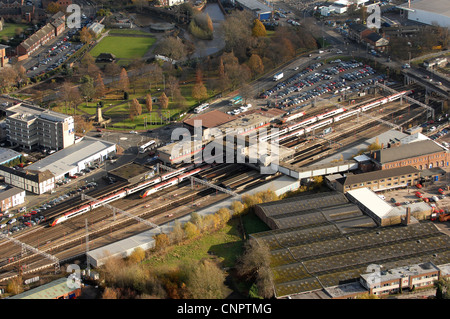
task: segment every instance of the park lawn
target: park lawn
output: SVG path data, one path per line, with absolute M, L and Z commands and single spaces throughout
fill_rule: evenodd
M 15 32 L 16 28 L 20 27 L 21 28 L 25 31 L 28 27 L 29 29 L 29 25 L 25 24 L 6 23 L 5 24 L 2 31 L 0 31 L 0 38 L 4 36 L 6 36 L 9 38 L 11 38 L 15 36 Z
M 152 45 L 155 43 L 156 39 L 152 37 L 137 37 L 115 36 L 106 36 L 89 52 L 95 58 L 102 53 L 110 53 L 116 56 L 117 59 L 122 60 L 126 60 L 130 62 L 134 59 L 139 58 L 145 55 Z
M 162 256 L 157 256 L 151 257 L 144 262 L 147 266 L 158 271 L 165 272 L 169 269 L 175 269 L 183 264 L 201 260 L 205 258 L 211 258 L 209 252 L 214 254 L 222 262 L 224 267 L 232 267 L 236 264 L 236 259 L 243 253 L 243 242 L 238 230 L 239 219 L 235 218 L 230 221 L 224 228 L 210 234 L 206 234 L 197 239 L 185 244 L 178 245 L 172 248 L 169 252 Z
M 142 106 L 143 108 L 142 114 L 138 116 L 135 116 L 132 121 L 129 117 L 128 105 L 121 105 L 114 109 L 114 114 L 105 112 L 105 116 L 118 117 L 119 113 L 117 112 L 120 111 L 120 115 L 124 118 L 119 121 L 113 121 L 113 125 L 114 125 L 116 129 L 124 128 L 136 130 L 154 129 L 163 126 L 167 124 L 164 120 L 162 122 L 161 119 L 160 113 L 165 117 L 171 116 L 171 117 L 181 112 L 179 109 L 168 109 L 159 111 L 157 107 L 153 106 L 153 111 L 150 113 L 146 111 L 145 106 Z M 145 121 L 147 124 L 145 127 Z
M 137 35 L 141 35 L 148 36 L 151 34 L 149 33 L 144 31 L 133 29 L 109 29 L 109 34 L 118 34 L 125 35 L 123 34 Z

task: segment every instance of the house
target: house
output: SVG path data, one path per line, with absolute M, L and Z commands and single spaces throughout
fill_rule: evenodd
M 3 186 L 0 190 L 0 211 L 3 212 L 20 205 L 24 203 L 25 201 L 25 190 L 17 188 L 18 187 L 8 186 Z
M 55 28 L 52 24 L 48 23 L 32 35 L 17 46 L 16 50 L 18 56 L 27 55 L 31 55 L 43 45 L 56 36 L 56 32 Z
M 102 53 L 98 55 L 96 59 L 96 62 L 114 62 L 116 58 L 115 55 L 114 55 L 110 53 Z
M 371 32 L 363 37 L 363 41 L 367 43 L 373 49 L 377 51 L 382 52 L 386 51 L 388 48 L 389 41 L 377 33 L 375 32 Z
M 366 27 L 367 26 L 361 24 L 353 23 L 348 26 L 348 36 L 350 39 L 355 41 L 359 43 L 363 42 L 363 40 L 364 36 L 369 34 L 374 31 L 372 31 Z

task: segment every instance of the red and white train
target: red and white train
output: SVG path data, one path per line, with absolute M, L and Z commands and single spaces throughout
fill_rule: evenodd
M 307 119 L 289 126 L 283 129 L 268 135 L 260 139 L 265 141 L 270 139 L 278 142 L 293 136 L 298 136 L 326 126 L 357 114 L 361 112 L 365 112 L 373 108 L 393 101 L 411 93 L 411 91 L 403 91 L 389 96 L 353 109 L 348 110 L 344 108 L 339 108 Z M 320 121 L 324 119 L 327 120 Z
M 165 188 L 176 185 L 189 177 L 198 173 L 210 167 L 210 165 L 206 165 L 198 168 L 194 168 L 194 164 L 186 167 L 167 173 L 155 178 L 144 181 L 130 187 L 126 187 L 104 196 L 96 200 L 78 207 L 67 212 L 63 215 L 55 218 L 54 220 L 50 222 L 50 226 L 55 226 L 65 221 L 90 211 L 103 205 L 127 196 L 147 188 L 149 188 L 142 193 L 146 192 L 145 196 L 140 197 L 145 197 L 153 193 L 155 193 Z

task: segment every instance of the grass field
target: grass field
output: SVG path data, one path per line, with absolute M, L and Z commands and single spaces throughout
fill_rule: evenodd
M 20 27 L 21 28 L 25 31 L 29 26 L 30 25 L 23 24 L 5 23 L 5 24 L 2 31 L 0 31 L 0 38 L 4 36 L 6 36 L 9 38 L 11 38 L 15 36 L 15 32 L 16 28 Z
M 145 55 L 145 54 L 155 42 L 157 39 L 150 37 L 137 37 L 115 36 L 108 36 L 103 39 L 90 51 L 91 55 L 95 58 L 101 53 L 110 53 L 115 54 L 116 58 L 120 60 L 121 64 L 125 61 L 129 62 L 136 58 L 140 58 Z

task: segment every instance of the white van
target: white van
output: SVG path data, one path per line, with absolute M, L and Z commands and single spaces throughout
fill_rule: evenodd
M 377 196 L 379 197 L 383 200 L 385 200 L 385 196 L 381 194 Z

